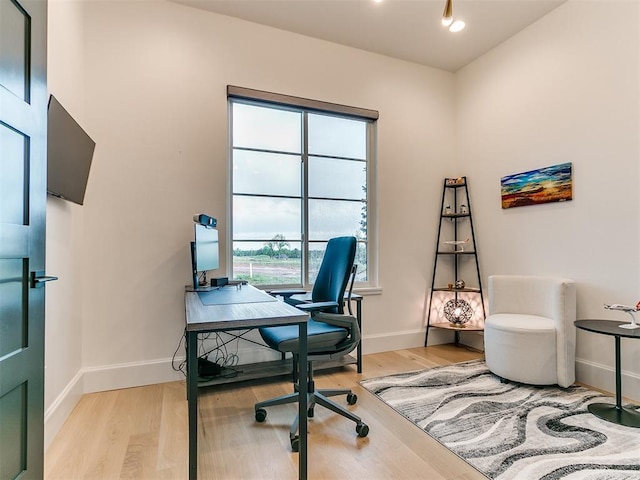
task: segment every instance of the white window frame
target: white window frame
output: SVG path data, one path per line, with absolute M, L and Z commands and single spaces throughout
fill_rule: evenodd
M 227 264 L 233 272 L 233 143 L 232 135 L 233 115 L 233 103 L 242 103 L 300 111 L 304 116 L 303 124 L 305 129 L 307 124 L 306 113 L 321 113 L 366 121 L 367 127 L 366 165 L 367 207 L 367 236 L 366 240 L 367 264 L 367 282 L 356 282 L 355 287 L 360 290 L 378 288 L 377 207 L 377 179 L 376 175 L 377 167 L 376 145 L 377 141 L 377 120 L 379 116 L 377 111 L 268 92 L 229 85 L 227 89 L 228 107 L 228 159 L 229 165 L 228 192 L 229 190 L 227 241 Z M 313 284 L 308 284 L 309 273 L 308 263 L 309 241 L 306 235 L 308 228 L 308 191 L 306 183 L 303 187 L 302 238 L 302 250 L 301 268 L 302 284 L 288 285 L 277 285 L 278 288 L 294 287 L 311 288 Z M 305 145 L 302 152 L 305 172 L 303 177 L 304 183 L 308 181 L 307 170 L 308 166 L 307 155 L 307 146 Z

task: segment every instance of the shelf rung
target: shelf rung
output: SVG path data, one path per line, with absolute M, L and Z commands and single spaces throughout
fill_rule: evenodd
M 468 287 L 456 289 L 457 288 L 439 287 L 435 287 L 434 286 L 433 291 L 441 291 L 455 293 L 455 292 L 476 293 L 480 293 L 480 289 L 478 288 Z
M 462 331 L 483 331 L 485 327 L 473 324 L 468 324 L 464 327 L 455 327 L 448 323 L 435 323 L 430 325 L 429 324 L 429 328 L 436 328 L 449 330 Z
M 454 251 L 456 252 L 448 251 L 438 251 L 437 254 L 440 255 L 474 255 L 477 253 L 474 251 Z

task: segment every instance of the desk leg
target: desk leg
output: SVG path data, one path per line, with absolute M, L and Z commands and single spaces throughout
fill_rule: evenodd
M 357 357 L 357 372 L 362 374 L 362 328 L 361 305 L 362 301 L 358 300 L 356 303 L 356 317 L 359 329 L 360 329 L 361 337 L 360 342 L 357 347 L 356 353 Z
M 307 476 L 307 425 L 308 421 L 307 414 L 308 389 L 307 358 L 307 322 L 299 323 L 299 337 L 302 341 L 299 344 L 299 353 L 298 357 L 299 361 L 298 368 L 299 374 L 298 376 L 299 380 L 299 440 L 299 480 L 306 480 Z
M 617 424 L 632 427 L 640 428 L 640 413 L 632 408 L 627 408 L 622 406 L 621 371 L 621 362 L 620 347 L 621 337 L 616 335 L 615 337 L 615 356 L 616 378 L 616 406 L 603 403 L 595 403 L 588 405 L 588 411 L 602 419 Z
M 619 336 L 615 336 L 615 357 L 616 379 L 616 408 L 621 410 L 622 406 L 622 400 L 621 377 L 621 354 L 620 349 L 621 339 Z
M 198 334 L 194 332 L 187 332 L 187 390 L 188 412 L 188 446 L 189 450 L 188 455 L 188 476 L 189 480 L 197 480 L 197 467 L 198 463 L 197 452 L 197 421 L 198 411 L 197 358 L 197 344 Z

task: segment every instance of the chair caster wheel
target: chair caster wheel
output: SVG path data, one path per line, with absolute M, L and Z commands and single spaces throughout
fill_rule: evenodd
M 299 441 L 299 436 L 296 436 L 290 439 L 292 452 L 299 452 L 299 445 L 300 439 Z
M 356 404 L 357 400 L 357 395 L 352 393 L 348 393 L 350 394 L 347 394 L 347 402 L 349 405 L 353 405 Z
M 264 422 L 267 416 L 267 412 L 265 409 L 261 408 L 260 408 L 255 411 L 255 420 L 258 422 Z
M 307 417 L 309 418 L 313 418 L 314 416 L 314 408 L 309 408 L 307 411 Z
M 369 427 L 364 423 L 360 423 L 356 425 L 356 433 L 357 431 L 359 437 L 365 437 L 368 435 L 369 431 Z

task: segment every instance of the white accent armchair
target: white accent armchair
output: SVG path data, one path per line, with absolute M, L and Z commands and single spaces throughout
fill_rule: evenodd
M 570 279 L 551 277 L 511 275 L 492 275 L 488 280 L 489 314 L 486 319 L 484 336 L 486 365 L 493 373 L 505 379 L 535 385 L 556 385 L 566 388 L 575 382 L 575 344 L 576 332 L 574 324 L 576 317 L 576 302 L 575 283 Z

